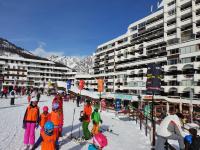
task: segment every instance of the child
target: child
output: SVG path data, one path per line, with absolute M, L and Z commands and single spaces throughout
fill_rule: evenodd
M 102 150 L 106 145 L 107 147 L 108 141 L 107 143 L 107 138 L 101 133 L 96 134 L 93 138 L 93 144 L 90 144 L 88 148 L 88 150 Z
M 53 122 L 54 126 L 54 132 L 57 138 L 58 140 L 60 135 L 61 129 L 60 123 L 61 121 L 61 117 L 59 113 L 59 104 L 57 103 L 53 103 L 52 107 L 52 111 L 50 115 L 50 120 Z
M 41 143 L 41 150 L 58 150 L 59 148 L 58 141 L 54 132 L 54 124 L 52 122 L 48 121 L 49 122 L 46 122 L 44 127 L 44 131 L 42 131 L 39 138 L 35 144 L 34 145 L 32 149 L 33 150 L 35 150 Z
M 92 132 L 91 130 L 92 135 L 95 135 L 99 133 L 99 123 L 101 122 L 102 123 L 101 117 L 99 111 L 98 113 L 98 108 L 96 107 L 93 112 L 91 117 L 92 119 L 93 125 Z
M 50 120 L 50 115 L 48 111 L 48 106 L 44 106 L 43 108 L 43 112 L 40 116 L 40 120 L 39 124 L 40 122 L 41 131 L 45 130 L 44 129 L 44 126 L 47 121 Z
M 39 106 L 38 108 L 36 99 L 32 99 L 30 103 L 30 104 L 26 110 L 23 121 L 23 128 L 25 129 L 24 140 L 25 147 L 26 149 L 29 145 L 29 143 L 31 148 L 34 145 L 35 141 L 35 128 L 38 128 L 39 120 Z
M 190 128 L 189 131 L 190 135 L 187 135 L 184 139 L 185 146 L 185 150 L 199 150 L 200 148 L 200 138 L 197 134 L 197 130 L 193 128 Z

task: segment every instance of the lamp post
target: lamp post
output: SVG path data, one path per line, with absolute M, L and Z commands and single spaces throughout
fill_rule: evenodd
M 193 91 L 191 87 L 190 89 L 190 111 L 191 123 L 193 123 Z

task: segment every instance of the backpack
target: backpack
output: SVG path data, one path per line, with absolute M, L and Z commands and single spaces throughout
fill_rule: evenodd
M 195 137 L 197 138 L 193 138 L 192 142 L 189 147 L 189 150 L 200 150 L 200 136 Z
M 14 91 L 11 91 L 11 95 L 14 96 L 15 95 Z

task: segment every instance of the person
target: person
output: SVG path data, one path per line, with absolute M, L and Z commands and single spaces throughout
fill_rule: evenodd
M 53 98 L 53 103 L 58 103 L 59 105 L 58 114 L 59 112 L 60 120 L 60 135 L 58 136 L 62 136 L 62 129 L 64 124 L 64 120 L 63 105 L 63 99 L 61 93 L 58 93 L 54 99 Z
M 107 138 L 101 133 L 96 134 L 93 138 L 93 144 L 90 144 L 88 148 L 88 150 L 101 150 L 108 145 L 108 143 Z
M 41 132 L 40 136 L 37 141 L 34 145 L 32 149 L 30 150 L 35 150 L 41 143 L 41 150 L 59 150 L 59 146 L 58 141 L 54 132 L 54 124 L 51 122 L 49 121 L 45 123 L 44 127 L 44 131 Z
M 174 140 L 178 140 L 180 149 L 183 150 L 184 150 L 184 134 L 181 127 L 182 127 L 182 121 L 184 118 L 184 117 L 181 113 L 177 113 L 174 115 L 170 115 L 166 117 L 165 118 L 161 123 L 159 127 L 158 126 L 157 135 L 157 139 L 156 143 L 155 150 L 164 150 L 166 140 L 170 139 Z
M 11 97 L 10 105 L 14 105 L 15 97 L 15 91 L 13 89 L 10 93 L 10 99 Z
M 93 136 L 99 133 L 99 123 L 102 123 L 101 117 L 99 112 L 98 111 L 98 107 L 95 107 L 95 108 L 91 116 L 92 121 L 93 123 L 93 127 L 91 132 Z
M 27 98 L 29 104 L 31 100 L 31 94 L 30 95 L 29 93 Z
M 52 108 L 52 112 L 50 114 L 50 121 L 52 121 L 54 125 L 54 132 L 57 138 L 58 140 L 60 135 L 61 129 L 60 123 L 61 121 L 61 117 L 59 113 L 59 104 L 57 103 L 53 103 Z
M 32 147 L 34 145 L 35 141 L 35 128 L 38 128 L 39 124 L 39 114 L 40 116 L 39 107 L 37 105 L 37 100 L 33 98 L 33 100 L 32 98 L 30 104 L 27 108 L 24 116 L 23 123 L 23 128 L 25 129 L 24 138 L 24 145 L 26 149 L 28 146 Z
M 48 111 L 48 106 L 44 106 L 43 108 L 43 112 L 40 116 L 40 119 L 39 124 L 41 128 L 41 132 L 42 131 L 44 130 L 44 126 L 46 122 L 50 120 L 50 113 Z
M 39 90 L 36 95 L 37 99 L 38 103 L 39 102 L 41 95 Z
M 4 87 L 2 93 L 1 97 L 2 99 L 4 95 L 6 99 L 7 98 L 8 88 L 6 87 Z
M 91 138 L 91 134 L 88 128 L 90 122 L 90 118 L 92 113 L 92 108 L 89 100 L 86 100 L 86 104 L 87 103 L 84 107 L 83 114 L 83 120 L 82 118 L 83 122 L 82 125 L 84 138 L 85 140 L 89 140 Z
M 197 134 L 197 130 L 193 128 L 190 128 L 189 131 L 190 135 L 185 136 L 184 140 L 185 146 L 185 150 L 200 150 L 200 138 Z
M 78 108 L 80 103 L 81 97 L 79 93 L 76 100 L 76 101 L 77 106 Z
M 102 99 L 101 102 L 101 111 L 105 111 L 106 109 L 106 103 L 105 99 Z

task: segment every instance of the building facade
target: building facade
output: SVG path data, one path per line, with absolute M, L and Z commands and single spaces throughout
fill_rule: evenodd
M 105 81 L 105 92 L 123 93 L 140 95 L 142 94 L 146 94 L 146 81 L 147 65 L 151 63 L 156 63 L 161 65 L 163 69 L 163 78 L 161 82 L 161 94 L 162 96 L 182 98 L 189 98 L 191 95 L 195 98 L 200 98 L 200 0 L 163 0 L 163 5 L 160 9 L 144 18 L 129 25 L 126 33 L 116 38 L 98 46 L 94 56 L 94 76 L 97 78 L 103 78 Z
M 74 82 L 74 78 L 76 74 L 76 72 L 74 72 L 69 68 L 60 64 L 58 64 L 54 62 L 45 60 L 27 59 L 23 58 L 11 57 L 0 56 L 0 66 L 1 68 L 0 72 L 2 77 L 3 75 L 4 79 L 3 86 L 7 86 L 9 87 L 13 86 L 24 87 L 32 87 L 43 88 L 47 87 L 48 84 L 52 84 L 57 82 L 55 81 L 62 81 L 66 82 L 69 79 L 73 80 L 72 81 L 72 85 Z

